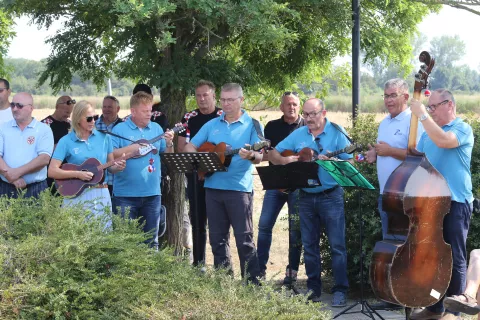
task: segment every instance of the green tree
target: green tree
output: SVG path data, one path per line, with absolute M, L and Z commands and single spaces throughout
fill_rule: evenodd
M 5 11 L 0 9 L 0 76 L 5 78 L 9 71 L 5 64 L 4 58 L 8 50 L 8 47 L 12 38 L 13 38 L 15 34 L 12 29 L 13 22 L 11 16 Z
M 53 21 L 62 17 L 65 21 L 62 29 L 48 41 L 53 49 L 39 83 L 48 81 L 56 91 L 68 86 L 75 72 L 83 79 L 91 79 L 96 85 L 103 85 L 105 77 L 113 73 L 122 78 L 133 78 L 160 88 L 163 108 L 172 123 L 178 121 L 186 110 L 185 101 L 197 80 L 203 78 L 211 80 L 218 85 L 231 81 L 240 82 L 246 87 L 264 87 L 279 90 L 298 83 L 320 82 L 321 76 L 329 72 L 334 56 L 347 54 L 350 49 L 351 21 L 351 2 L 346 0 L 295 0 L 288 2 L 281 0 L 144 0 L 76 0 L 71 1 L 11 0 L 3 2 L 4 8 L 16 14 L 26 14 L 39 26 L 49 27 Z M 423 17 L 439 6 L 430 6 L 405 0 L 391 1 L 373 0 L 362 2 L 362 48 L 366 54 L 366 61 L 379 57 L 385 61 L 404 65 L 408 63 L 411 49 L 408 41 Z M 169 217 L 169 242 L 178 247 L 184 196 L 183 177 L 173 175 L 171 194 L 166 196 L 168 211 L 176 215 Z

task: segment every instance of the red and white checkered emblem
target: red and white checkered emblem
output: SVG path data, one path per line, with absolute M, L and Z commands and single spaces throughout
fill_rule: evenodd
M 35 137 L 33 136 L 29 136 L 27 139 L 27 143 L 30 145 L 32 145 L 35 141 Z

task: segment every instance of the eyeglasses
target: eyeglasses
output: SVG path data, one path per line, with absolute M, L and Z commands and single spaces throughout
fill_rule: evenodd
M 59 104 L 65 104 L 69 105 L 76 104 L 76 100 L 72 99 L 70 100 L 68 100 L 63 102 L 59 102 Z
M 286 96 L 293 95 L 298 97 L 298 92 L 292 91 L 293 92 L 287 91 L 285 92 L 284 92 L 283 96 Z
M 317 115 L 323 111 L 324 110 L 321 110 L 317 112 L 305 113 L 307 112 L 302 112 L 302 114 L 304 117 L 305 118 L 311 117 L 313 118 Z
M 427 106 L 426 109 L 428 112 L 434 112 L 438 106 L 442 105 L 450 101 L 450 100 L 446 99 L 448 100 L 445 100 L 439 103 L 430 105 Z
M 400 96 L 404 95 L 405 94 L 401 94 L 393 93 L 389 95 L 387 94 L 382 95 L 383 99 L 387 100 L 388 99 L 390 98 L 395 99 Z
M 93 121 L 94 120 L 94 116 L 86 116 L 86 121 L 89 123 Z
M 242 97 L 239 97 L 235 98 L 229 98 L 223 99 L 225 98 L 220 98 L 220 101 L 222 104 L 227 103 L 232 103 L 237 99 L 241 98 Z
M 32 106 L 32 104 L 25 104 L 12 102 L 11 101 L 10 106 L 13 110 L 16 106 L 19 109 L 21 109 L 26 106 L 28 105 Z
M 10 89 L 8 88 L 0 88 L 0 93 L 3 93 L 3 91 L 8 90 Z

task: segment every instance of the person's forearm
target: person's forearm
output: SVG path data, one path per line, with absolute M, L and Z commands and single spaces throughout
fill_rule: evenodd
M 47 154 L 41 154 L 31 161 L 24 165 L 17 168 L 16 168 L 18 171 L 20 176 L 22 177 L 27 174 L 37 172 L 46 166 L 47 166 L 50 160 L 50 156 Z
M 121 157 L 123 154 L 127 154 L 135 152 L 140 148 L 140 145 L 135 143 L 128 146 L 116 149 L 114 149 L 113 154 L 113 155 L 115 159 Z

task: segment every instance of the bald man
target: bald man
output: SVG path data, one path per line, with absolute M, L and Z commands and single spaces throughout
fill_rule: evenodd
M 34 108 L 33 102 L 33 98 L 29 93 L 21 92 L 14 96 L 11 103 L 11 107 L 14 119 L 6 122 L 0 125 L 0 196 L 4 195 L 16 198 L 20 189 L 26 189 L 25 197 L 38 197 L 40 193 L 47 188 L 47 166 L 53 151 L 53 134 L 49 127 L 45 124 L 38 121 L 31 116 Z
M 41 121 L 51 127 L 54 137 L 54 144 L 56 145 L 61 138 L 66 135 L 69 131 L 71 126 L 69 118 L 71 114 L 76 101 L 69 96 L 62 96 L 57 99 L 54 114 L 50 115 Z

